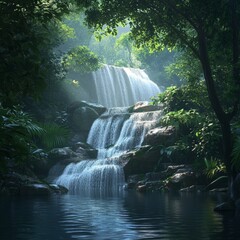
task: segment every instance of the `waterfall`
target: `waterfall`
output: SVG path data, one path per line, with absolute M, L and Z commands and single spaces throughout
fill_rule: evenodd
M 90 131 L 87 142 L 94 147 L 98 149 L 98 159 L 101 159 L 118 156 L 127 151 L 141 146 L 146 132 L 157 125 L 157 121 L 160 117 L 162 115 L 162 111 L 156 111 L 152 112 L 146 112 L 129 114 L 115 115 L 110 115 L 101 117 L 94 122 Z
M 151 97 L 156 95 L 161 92 L 159 88 L 155 83 L 150 80 L 148 76 L 144 71 L 145 70 L 131 68 L 119 67 L 106 65 L 100 69 L 93 73 L 93 77 L 97 94 L 98 103 L 109 108 L 115 107 L 119 107 L 128 106 L 132 105 L 139 101 L 149 101 Z
M 141 112 L 137 113 L 130 113 L 128 106 L 133 104 L 140 100 L 146 100 L 160 92 L 159 88 L 151 81 L 143 70 L 128 68 L 120 68 L 112 66 L 106 66 L 94 73 L 94 77 L 97 91 L 98 102 L 106 106 L 111 107 L 94 122 L 88 136 L 87 143 L 91 145 L 98 150 L 98 155 L 96 160 L 83 160 L 77 163 L 70 163 L 63 171 L 61 175 L 55 178 L 54 182 L 68 188 L 70 193 L 93 194 L 101 194 L 118 193 L 123 187 L 125 181 L 123 168 L 120 163 L 122 154 L 129 150 L 140 147 L 144 139 L 146 132 L 157 125 L 157 120 L 162 116 L 162 111 Z M 55 169 L 59 169 L 58 165 Z
M 123 169 L 121 165 L 118 164 L 122 154 L 129 150 L 140 147 L 146 132 L 157 125 L 157 120 L 162 116 L 162 111 L 147 112 L 139 113 L 118 112 L 114 111 L 112 109 L 104 114 L 94 122 L 90 131 L 87 142 L 99 150 L 97 160 L 85 160 L 78 163 L 71 163 L 64 169 L 63 174 L 56 179 L 55 182 L 68 188 L 71 193 L 104 194 L 115 193 L 122 189 L 125 182 Z

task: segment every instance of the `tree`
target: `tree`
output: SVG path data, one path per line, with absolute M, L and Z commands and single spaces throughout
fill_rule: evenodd
M 133 45 L 130 32 L 126 32 L 128 33 L 123 33 L 116 42 L 116 46 L 119 47 L 121 46 L 127 49 L 128 55 L 128 59 L 131 67 L 133 65 L 132 54 L 132 43 Z
M 63 63 L 66 69 L 69 71 L 84 73 L 95 71 L 101 66 L 97 57 L 94 53 L 90 51 L 88 47 L 84 46 L 79 46 L 74 48 L 73 48 L 65 55 L 63 59 Z
M 57 39 L 53 37 L 58 27 L 58 21 L 62 15 L 68 12 L 68 8 L 69 6 L 66 1 L 41 1 L 35 0 L 31 1 L 27 0 L 21 1 L 0 1 L 0 12 L 1 16 L 0 25 L 0 33 L 1 37 L 0 42 L 0 72 L 1 76 L 0 99 L 3 105 L 11 106 L 19 101 L 22 96 L 31 95 L 31 96 L 38 95 L 44 87 L 46 83 L 45 81 L 48 75 L 56 71 L 56 57 L 52 52 L 52 48 L 57 45 Z
M 221 0 L 211 1 L 185 0 L 181 1 L 173 0 L 154 0 L 150 1 L 144 0 L 111 0 L 91 1 L 92 0 L 83 2 L 89 25 L 108 32 L 116 33 L 116 27 L 120 24 L 130 24 L 132 34 L 139 45 L 147 45 L 154 49 L 161 49 L 164 44 L 170 47 L 176 47 L 183 50 L 190 50 L 198 61 L 200 61 L 202 68 L 210 102 L 213 110 L 219 122 L 221 128 L 224 156 L 224 160 L 230 181 L 236 177 L 236 171 L 232 165 L 233 133 L 231 127 L 231 123 L 239 112 L 240 98 L 240 76 L 239 47 L 240 43 L 239 38 L 240 29 L 239 24 L 239 17 L 240 5 L 237 0 L 231 0 L 227 1 Z M 225 104 L 226 95 L 229 97 Z

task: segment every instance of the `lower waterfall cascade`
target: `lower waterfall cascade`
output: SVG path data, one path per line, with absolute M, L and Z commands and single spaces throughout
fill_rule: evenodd
M 88 136 L 87 143 L 99 151 L 98 152 L 97 159 L 87 159 L 71 163 L 66 166 L 64 170 L 61 170 L 53 182 L 60 185 L 64 186 L 68 189 L 70 194 L 88 194 L 86 195 L 98 194 L 102 195 L 107 194 L 114 194 L 123 189 L 125 183 L 125 179 L 123 167 L 120 163 L 122 154 L 123 154 L 130 150 L 140 147 L 144 139 L 145 134 L 151 129 L 157 126 L 159 120 L 162 115 L 162 110 L 143 112 L 129 112 L 131 108 L 129 108 L 127 103 L 125 107 L 118 107 L 110 108 L 97 119 L 93 123 Z
M 162 110 L 157 111 L 136 113 L 131 114 L 127 113 L 116 114 L 112 115 L 104 114 L 94 122 L 90 131 L 87 142 L 95 148 L 98 149 L 98 155 L 96 160 L 83 160 L 77 163 L 71 163 L 67 165 L 62 174 L 53 181 L 57 184 L 62 185 L 69 189 L 69 192 L 74 194 L 78 193 L 95 194 L 101 194 L 116 193 L 123 188 L 125 181 L 123 167 L 119 164 L 119 160 L 124 153 L 129 150 L 140 147 L 144 139 L 146 132 L 156 126 L 158 122 L 157 120 L 162 116 Z

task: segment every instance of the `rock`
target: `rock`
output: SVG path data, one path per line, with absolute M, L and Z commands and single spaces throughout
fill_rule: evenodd
M 56 160 L 58 161 L 63 160 L 68 158 L 77 157 L 78 155 L 72 150 L 68 147 L 64 147 L 62 148 L 55 148 L 53 149 L 48 153 L 49 159 Z
M 140 192 L 146 192 L 147 190 L 147 189 L 146 185 L 141 185 L 137 187 L 137 191 Z
M 53 184 L 49 184 L 49 187 L 56 193 L 62 194 L 66 194 L 68 191 L 69 190 L 65 187 L 61 185 Z
M 152 145 L 150 146 L 159 145 L 166 145 L 170 144 L 174 141 L 176 132 L 174 127 L 170 126 L 166 127 L 159 127 L 152 129 L 148 131 L 144 138 L 143 144 L 141 145 Z
M 106 111 L 106 107 L 103 106 L 98 104 L 90 103 L 86 101 L 76 101 L 72 103 L 68 106 L 67 112 L 71 114 L 73 112 L 78 108 L 84 107 L 88 107 L 94 109 L 98 114 L 99 115 L 100 115 Z
M 164 171 L 169 175 L 171 175 L 175 173 L 178 173 L 185 172 L 181 170 L 183 169 L 186 169 L 186 166 L 182 164 L 180 165 L 172 165 L 168 166 L 166 170 Z M 180 169 L 180 172 L 177 171 L 179 171 Z M 184 171 L 186 172 L 186 170 Z
M 89 132 L 90 129 L 93 123 L 99 116 L 99 115 L 93 108 L 87 107 L 80 107 L 76 109 L 69 115 L 69 124 L 75 131 L 80 132 Z
M 51 193 L 51 188 L 48 186 L 44 184 L 26 184 L 28 185 L 24 185 L 20 187 L 20 195 L 28 196 L 31 195 L 35 196 L 36 195 L 50 195 Z
M 157 111 L 162 109 L 162 106 L 160 105 L 152 105 L 150 102 L 146 101 L 142 101 L 138 102 L 134 105 L 131 107 L 130 112 L 144 112 L 153 111 Z
M 142 174 L 138 175 L 132 175 L 127 178 L 127 189 L 132 189 L 137 188 L 135 187 L 140 184 L 138 183 L 144 179 L 144 175 Z
M 190 178 L 195 174 L 192 172 L 184 172 L 182 173 L 178 173 L 174 174 L 171 178 L 171 182 L 174 183 L 178 183 L 182 182 L 185 185 L 189 184 L 187 183 L 189 179 Z
M 200 185 L 191 185 L 191 186 L 184 188 L 183 188 L 178 191 L 183 192 L 202 192 L 204 188 L 204 186 Z
M 166 185 L 168 189 L 173 190 L 180 190 L 181 188 L 185 188 L 194 185 L 195 181 L 196 183 L 196 178 L 194 173 L 190 171 L 189 172 L 177 173 L 172 176 L 166 181 Z
M 73 149 L 75 152 L 77 148 L 78 149 L 80 147 L 84 149 L 93 149 L 91 145 L 87 143 L 79 141 L 75 143 L 73 147 Z
M 57 186 L 52 186 L 42 182 L 39 179 L 30 177 L 14 172 L 8 174 L 0 176 L 0 194 L 3 195 L 22 195 L 27 196 L 31 195 L 32 196 L 56 194 L 62 193 L 66 193 L 67 191 L 64 187 L 56 185 Z
M 127 178 L 131 175 L 140 174 L 144 174 L 153 171 L 153 170 L 156 166 L 159 160 L 160 156 L 160 152 L 158 148 L 152 148 L 149 146 L 145 146 L 141 148 L 140 149 L 131 151 L 121 156 L 120 160 L 124 170 L 125 176 Z
M 85 149 L 81 147 L 79 147 L 76 149 L 76 153 L 81 154 L 82 158 L 81 156 L 81 159 L 90 159 L 88 158 L 92 159 L 96 159 L 98 154 L 98 150 L 94 149 Z

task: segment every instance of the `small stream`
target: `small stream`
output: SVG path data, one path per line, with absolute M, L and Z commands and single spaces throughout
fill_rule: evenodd
M 212 196 L 203 194 L 181 194 L 159 193 L 140 194 L 133 192 L 123 192 L 116 196 L 94 197 L 75 195 L 69 195 L 46 197 L 28 197 L 0 198 L 0 209 L 1 213 L 0 222 L 0 240 L 69 240 L 73 239 L 120 240 L 154 239 L 175 240 L 187 240 L 191 239 L 196 240 L 217 240 L 240 239 L 240 220 L 230 214 L 223 216 L 212 211 L 217 201 L 222 199 L 216 195 Z

